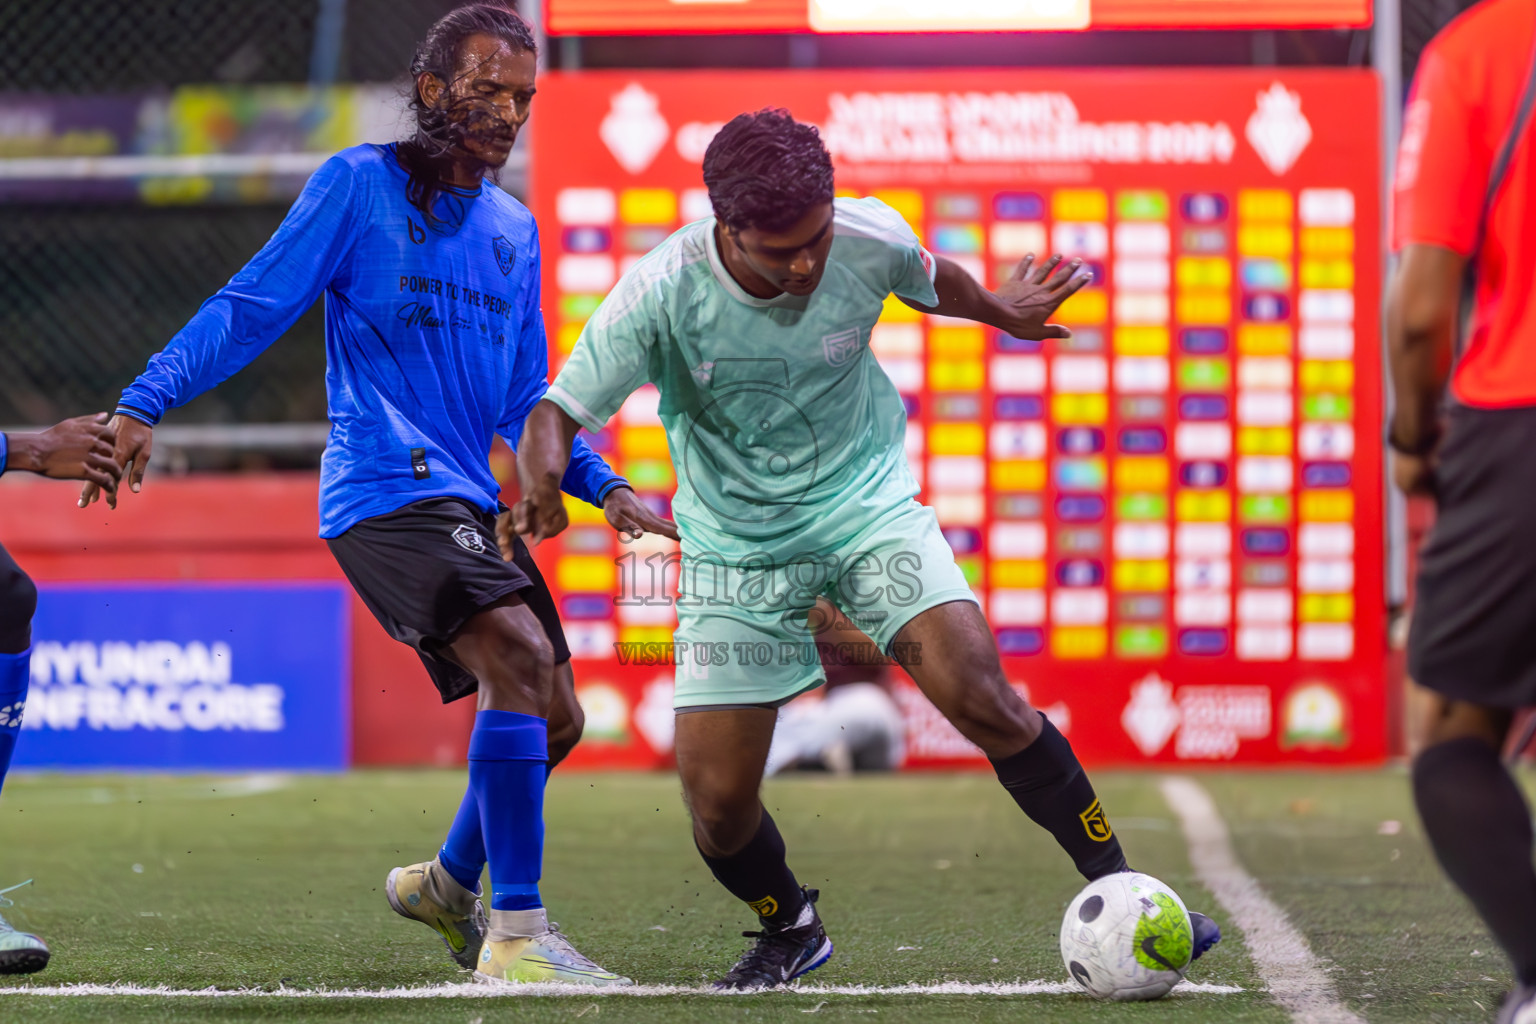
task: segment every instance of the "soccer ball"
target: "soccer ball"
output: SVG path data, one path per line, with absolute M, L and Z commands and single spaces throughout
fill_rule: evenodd
M 1063 962 L 1071 975 L 1091 997 L 1120 1001 L 1154 1000 L 1167 994 L 1181 979 L 1193 956 L 1193 933 L 1187 910 L 1177 893 L 1157 879 L 1134 871 L 1105 876 L 1087 885 L 1068 907 L 1061 927 L 1060 946 Z

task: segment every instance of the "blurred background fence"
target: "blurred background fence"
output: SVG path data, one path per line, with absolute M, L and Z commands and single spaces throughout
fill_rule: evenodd
M 426 27 L 455 4 L 454 0 L 265 0 L 255 3 L 239 0 L 9 0 L 0 10 L 0 79 L 7 89 L 75 94 L 106 93 L 204 83 L 303 82 L 317 77 L 364 83 L 397 79 Z
M 116 167 L 76 163 L 57 176 L 35 161 L 141 153 L 260 152 L 285 128 L 260 109 L 261 86 L 376 82 L 381 103 L 403 91 L 403 73 L 417 39 L 454 0 L 262 0 L 9 0 L 0 7 L 0 189 L 10 186 L 0 208 L 0 335 L 8 358 L 0 379 L 0 424 L 42 423 L 85 410 L 110 408 L 124 383 L 266 239 L 279 223 L 302 176 L 229 175 L 227 181 L 116 179 Z M 322 319 L 317 305 L 252 368 L 177 416 L 181 422 L 305 422 L 325 419 Z M 349 131 L 303 130 L 305 114 L 296 117 L 303 141 L 350 145 Z M 223 87 L 194 101 L 184 94 L 207 86 Z M 177 124 L 155 125 L 167 112 Z

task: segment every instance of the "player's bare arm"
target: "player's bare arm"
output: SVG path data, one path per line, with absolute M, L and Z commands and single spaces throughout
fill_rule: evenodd
M 1389 289 L 1387 309 L 1388 354 L 1395 401 L 1389 434 L 1394 482 L 1407 494 L 1428 493 L 1432 488 L 1435 449 L 1440 435 L 1439 403 L 1449 375 L 1457 324 L 1465 259 L 1451 249 L 1433 245 L 1407 245 Z
M 87 480 L 90 487 L 113 494 L 120 474 L 113 457 L 114 429 L 105 412 L 67 419 L 41 432 L 7 434 L 5 469 L 9 471 L 25 471 L 55 479 Z
M 527 419 L 517 452 L 517 462 L 521 499 L 514 505 L 509 525 L 513 533 L 527 537 L 530 546 L 562 532 L 568 524 L 560 489 L 560 484 L 570 459 L 571 448 L 579 428 L 578 422 L 556 404 L 544 399 L 536 404 Z M 503 533 L 499 522 L 497 534 Z
M 562 532 L 569 523 L 559 489 L 570 459 L 571 447 L 581 425 L 556 404 L 544 399 L 535 405 L 526 422 L 516 457 L 521 497 L 509 514 L 498 518 L 497 539 L 505 557 L 510 550 L 513 535 L 528 536 L 530 546 Z M 613 489 L 602 501 L 606 520 L 619 533 L 633 540 L 645 533 L 654 533 L 676 540 L 680 539 L 674 521 L 655 514 L 627 485 Z
M 655 533 L 675 540 L 679 539 L 675 523 L 671 520 L 657 515 L 627 485 L 613 488 L 603 500 L 602 508 L 607 521 L 621 537 L 630 540 L 637 539 L 645 533 Z M 508 510 L 497 518 L 496 539 L 504 560 L 513 561 L 513 538 L 519 532 L 514 529 L 513 512 Z
M 1065 327 L 1047 322 L 1064 301 L 1087 283 L 1090 275 L 1078 273 L 1082 260 L 1065 261 L 1059 254 L 1037 263 L 1031 254 L 1022 259 L 1008 279 L 995 291 L 989 291 L 955 262 L 942 257 L 936 257 L 935 289 L 939 302 L 931 308 L 903 298 L 906 304 L 923 312 L 969 319 L 995 327 L 1019 338 L 1035 340 L 1070 337 L 1070 331 Z

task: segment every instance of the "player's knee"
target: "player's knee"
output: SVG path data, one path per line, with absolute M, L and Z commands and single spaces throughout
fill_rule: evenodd
M 35 613 L 37 601 L 37 589 L 30 577 L 14 562 L 0 571 L 0 618 L 7 623 L 15 621 L 29 622 Z
M 758 806 L 755 793 L 741 794 L 718 788 L 708 788 L 701 792 L 689 792 L 688 806 L 694 825 L 695 836 L 702 850 L 710 856 L 727 856 L 741 849 L 751 838 L 757 826 Z
M 953 713 L 954 724 L 969 736 L 968 729 L 998 732 L 1028 732 L 1034 713 L 1028 704 L 1013 689 L 999 668 L 997 671 L 984 673 L 969 684 L 960 688 Z
M 37 602 L 37 590 L 31 578 L 13 561 L 0 570 L 0 650 L 10 653 L 19 653 L 29 645 L 31 621 L 35 613 Z
M 548 736 L 549 746 L 549 757 L 551 768 L 565 759 L 581 739 L 584 729 L 585 716 L 579 704 L 572 701 L 566 717 L 557 724 L 552 719 Z
M 490 668 L 479 681 L 482 688 L 495 697 L 523 699 L 534 702 L 540 707 L 546 707 L 552 690 L 554 662 L 553 647 L 541 628 L 527 629 L 523 624 L 503 621 L 496 630 L 489 662 Z
M 751 839 L 754 829 L 737 820 L 719 817 L 703 818 L 696 814 L 694 818 L 694 829 L 696 842 L 702 852 L 711 857 L 728 857 L 744 848 Z
M 1421 751 L 1440 744 L 1466 738 L 1480 739 L 1496 750 L 1501 749 L 1510 727 L 1512 715 L 1508 710 L 1486 707 L 1446 697 L 1433 691 L 1421 690 L 1416 713 L 1411 716 L 1410 730 L 1413 749 Z

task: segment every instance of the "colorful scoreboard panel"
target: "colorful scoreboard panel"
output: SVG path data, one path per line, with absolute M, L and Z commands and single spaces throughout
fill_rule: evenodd
M 1010 678 L 1065 728 L 1091 761 L 1371 761 L 1386 753 L 1380 418 L 1377 82 L 1365 71 L 1226 71 L 627 73 L 550 74 L 543 80 L 533 124 L 533 206 L 541 227 L 552 366 L 557 370 L 593 309 L 626 268 L 680 225 L 711 214 L 698 165 L 718 125 L 741 111 L 779 105 L 820 126 L 834 156 L 840 194 L 877 196 L 901 212 L 930 249 L 994 287 L 1029 253 L 1080 257 L 1094 279 L 1059 311 L 1071 339 L 1028 342 L 970 322 L 923 315 L 892 299 L 867 343 L 908 404 L 907 457 L 991 623 Z M 662 581 L 672 552 L 652 541 L 621 547 L 598 513 L 569 500 L 575 526 L 539 555 L 558 589 L 581 677 L 602 678 L 610 712 L 630 742 L 658 744 L 666 667 L 637 668 L 648 643 L 667 644 L 675 618 Z M 677 485 L 650 387 L 636 394 L 593 443 L 660 508 Z M 938 765 L 977 757 L 913 690 L 902 690 L 913 763 Z

